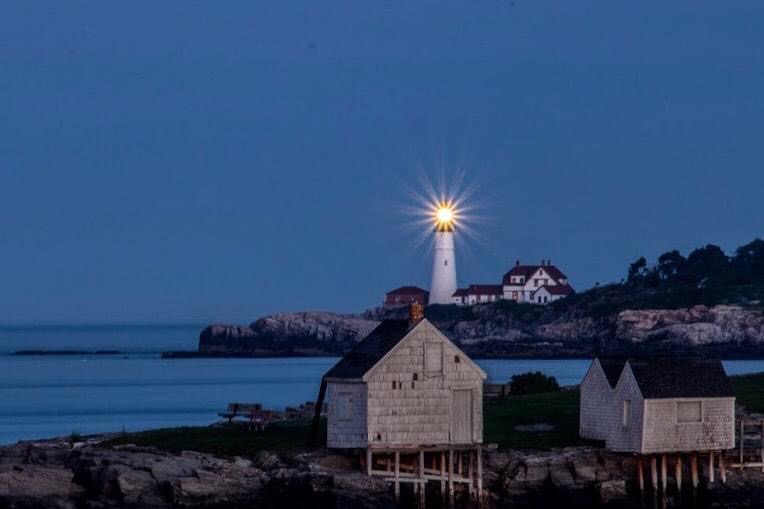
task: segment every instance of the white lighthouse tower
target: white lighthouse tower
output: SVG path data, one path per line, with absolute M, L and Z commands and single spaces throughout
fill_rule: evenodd
M 454 236 L 454 213 L 451 206 L 444 204 L 439 206 L 436 213 L 436 224 L 434 229 L 435 237 L 432 277 L 429 300 L 429 304 L 453 304 L 452 296 L 457 289 L 457 281 L 455 259 Z

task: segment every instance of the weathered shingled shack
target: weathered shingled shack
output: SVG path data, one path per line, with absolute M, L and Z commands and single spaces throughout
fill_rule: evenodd
M 700 359 L 673 358 L 667 359 L 595 359 L 584 378 L 580 388 L 580 433 L 581 437 L 605 441 L 606 448 L 615 451 L 639 454 L 639 473 L 642 480 L 641 455 L 650 455 L 654 480 L 656 475 L 656 455 L 660 455 L 663 473 L 662 478 L 665 485 L 666 454 L 676 454 L 677 482 L 681 482 L 681 453 L 692 453 L 693 483 L 697 482 L 697 453 L 709 454 L 709 470 L 713 474 L 714 454 L 735 447 L 735 398 L 721 361 Z
M 412 317 L 407 320 L 385 320 L 323 376 L 322 388 L 328 399 L 327 447 L 341 449 L 364 449 L 367 473 L 387 476 L 395 481 L 397 494 L 399 482 L 414 482 L 418 489 L 435 474 L 443 482 L 449 479 L 449 489 L 453 492 L 453 482 L 461 482 L 481 488 L 479 479 L 473 475 L 481 470 L 480 447 L 483 441 L 482 388 L 487 374 L 422 315 L 421 306 L 412 304 Z M 401 463 L 400 455 L 414 456 L 412 463 Z

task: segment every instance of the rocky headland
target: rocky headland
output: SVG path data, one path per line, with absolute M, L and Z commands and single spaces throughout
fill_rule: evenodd
M 585 313 L 506 303 L 475 305 L 469 308 L 435 307 L 428 309 L 428 317 L 470 355 L 484 357 L 534 357 L 589 356 L 599 354 L 623 355 L 677 353 L 704 353 L 732 358 L 761 357 L 764 353 L 764 313 L 760 308 L 740 305 L 696 305 L 688 308 L 666 309 L 626 309 L 604 314 Z M 355 315 L 313 312 L 309 313 L 285 313 L 264 317 L 247 326 L 217 324 L 209 326 L 200 333 L 199 355 L 341 355 L 361 339 L 384 318 L 405 316 L 405 309 L 378 309 Z
M 82 509 L 118 507 L 167 508 L 233 508 L 242 507 L 277 508 L 291 507 L 336 508 L 395 508 L 391 487 L 379 477 L 369 478 L 361 472 L 357 456 L 339 455 L 323 449 L 312 449 L 294 453 L 261 452 L 250 458 L 224 458 L 188 451 L 177 454 L 132 445 L 110 446 L 99 437 L 77 442 L 58 440 L 26 442 L 0 448 L 0 508 Z M 484 482 L 488 507 L 623 507 L 641 507 L 641 502 L 635 484 L 635 462 L 633 458 L 590 447 L 575 447 L 542 452 L 514 451 L 489 451 L 485 457 Z M 764 503 L 764 493 L 760 489 L 764 475 L 755 468 L 743 472 L 729 471 L 727 485 L 702 483 L 698 492 L 683 495 L 697 498 L 697 507 L 734 503 L 742 507 Z M 437 507 L 439 494 L 428 493 L 428 506 Z M 675 488 L 671 487 L 668 497 L 676 497 Z

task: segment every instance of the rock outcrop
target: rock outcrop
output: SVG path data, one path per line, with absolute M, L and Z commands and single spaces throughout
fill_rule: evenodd
M 637 353 L 665 352 L 671 349 L 709 347 L 716 353 L 735 356 L 760 355 L 764 350 L 764 313 L 758 309 L 730 305 L 700 306 L 682 309 L 624 310 L 613 314 L 595 317 L 556 314 L 550 309 L 538 310 L 525 314 L 512 313 L 494 305 L 478 305 L 463 313 L 455 313 L 453 317 L 445 313 L 431 319 L 471 355 L 503 357 L 517 355 L 573 355 L 588 356 L 598 352 L 617 353 Z M 387 316 L 400 316 L 400 311 L 378 311 L 359 315 L 324 313 L 293 313 L 272 315 L 260 319 L 249 326 L 212 325 L 202 331 L 198 351 L 203 354 L 258 355 L 342 355 Z
M 396 507 L 389 484 L 379 477 L 367 477 L 359 467 L 357 456 L 333 454 L 323 449 L 291 453 L 260 452 L 253 458 L 221 458 L 194 452 L 173 454 L 152 448 L 131 446 L 103 447 L 98 440 L 73 444 L 56 440 L 0 447 L 0 508 L 89 509 L 119 507 L 167 509 L 174 508 L 270 508 L 293 507 L 371 509 Z M 641 507 L 635 484 L 635 459 L 628 455 L 618 455 L 598 448 L 578 447 L 541 452 L 507 451 L 488 451 L 484 457 L 484 482 L 487 507 L 540 508 Z M 703 483 L 694 497 L 698 507 L 737 504 L 742 507 L 764 503 L 764 475 L 756 468 L 742 472 L 728 471 L 728 486 Z M 468 507 L 463 494 L 457 494 L 457 507 Z M 441 495 L 437 492 L 428 494 L 430 505 Z M 672 486 L 668 497 L 677 495 Z

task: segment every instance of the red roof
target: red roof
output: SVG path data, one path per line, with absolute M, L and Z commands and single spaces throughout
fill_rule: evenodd
M 409 295 L 430 294 L 426 290 L 413 286 L 403 286 L 386 293 L 389 295 Z
M 508 272 L 504 276 L 502 281 L 504 285 L 511 285 L 511 277 L 516 276 L 520 276 L 524 277 L 526 281 L 536 272 L 540 269 L 544 269 L 552 278 L 559 282 L 562 279 L 567 279 L 567 276 L 554 265 L 516 265 Z
M 570 285 L 565 285 L 556 285 L 552 286 L 548 285 L 541 287 L 546 289 L 551 295 L 561 295 L 565 296 L 576 292 L 574 290 Z
M 473 285 L 469 285 L 468 294 L 473 295 L 503 295 L 503 290 L 502 285 L 482 284 L 477 284 Z

